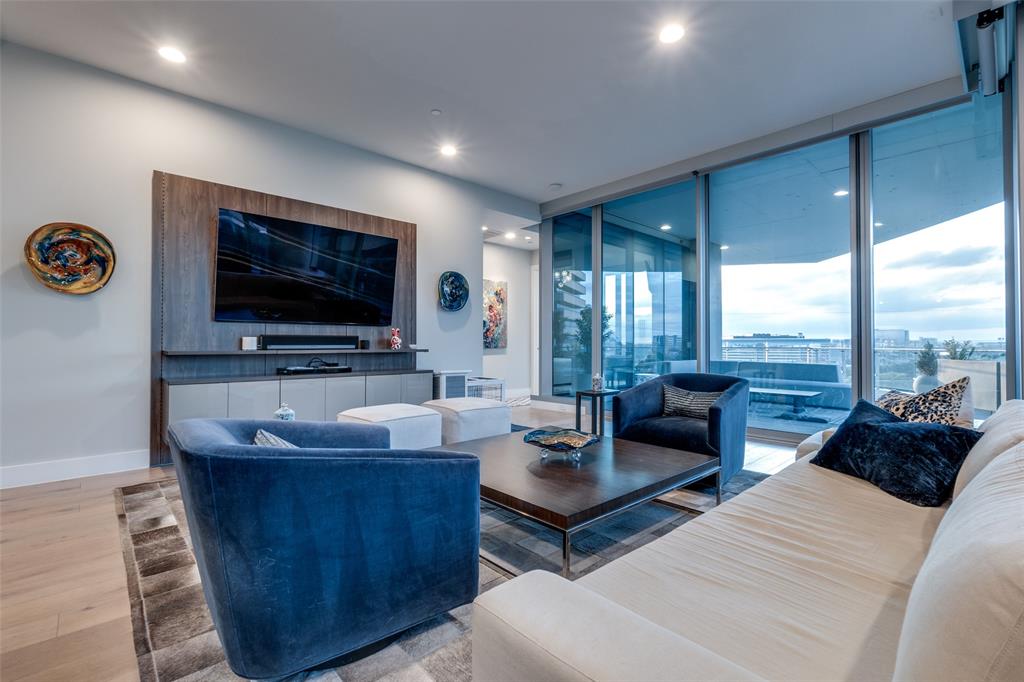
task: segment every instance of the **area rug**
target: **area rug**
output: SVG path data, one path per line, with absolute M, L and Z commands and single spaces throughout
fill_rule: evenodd
M 120 488 L 114 491 L 129 592 L 135 649 L 141 682 L 212 682 L 240 680 L 228 668 L 202 592 L 177 481 L 172 478 Z M 423 682 L 468 682 L 471 678 L 471 605 L 462 606 L 407 631 L 390 640 L 335 661 L 321 670 L 304 673 L 288 680 Z M 559 571 L 561 546 L 558 534 L 485 503 L 481 507 L 481 539 L 480 592 L 484 592 L 522 572 L 537 569 Z M 658 503 L 648 503 L 603 521 L 573 535 L 573 580 L 695 518 L 696 514 Z M 742 470 L 722 489 L 725 500 L 765 479 L 766 475 Z M 702 491 L 679 491 L 666 496 L 672 504 L 708 504 Z

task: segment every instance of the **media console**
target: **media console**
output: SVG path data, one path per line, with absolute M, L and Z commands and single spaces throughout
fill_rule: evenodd
M 296 413 L 296 420 L 334 421 L 338 412 L 356 407 L 393 403 L 419 404 L 432 399 L 432 370 L 383 370 L 324 375 L 227 376 L 165 380 L 162 385 L 165 425 L 189 418 L 228 418 L 269 419 L 282 403 L 287 403 Z

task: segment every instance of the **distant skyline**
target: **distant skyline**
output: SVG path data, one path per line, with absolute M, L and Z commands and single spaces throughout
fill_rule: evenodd
M 1005 338 L 1004 217 L 1002 202 L 954 219 L 883 242 L 874 246 L 876 306 L 875 329 L 907 329 L 912 340 L 924 337 L 970 339 L 976 341 L 994 341 Z M 850 339 L 850 258 L 849 253 L 819 262 L 722 266 L 723 338 L 758 333 L 789 334 L 803 333 L 807 337 Z M 878 236 L 884 237 L 885 226 L 876 229 Z

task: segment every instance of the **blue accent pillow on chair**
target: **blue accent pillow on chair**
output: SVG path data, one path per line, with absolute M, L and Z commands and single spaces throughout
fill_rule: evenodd
M 968 453 L 983 434 L 974 430 L 949 425 L 906 421 L 864 400 L 860 400 L 847 418 L 811 461 L 816 465 L 868 481 L 893 496 L 918 506 L 933 507 L 941 505 L 948 499 L 957 474 Z

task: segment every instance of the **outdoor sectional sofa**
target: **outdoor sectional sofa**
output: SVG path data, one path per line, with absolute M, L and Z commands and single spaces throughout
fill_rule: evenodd
M 832 364 L 742 361 L 712 361 L 709 368 L 712 373 L 733 375 L 748 379 L 754 388 L 765 388 L 820 392 L 821 395 L 808 399 L 806 406 L 848 410 L 851 403 L 851 391 L 850 384 L 841 382 L 838 365 Z M 772 400 L 769 396 L 752 394 L 751 400 Z

